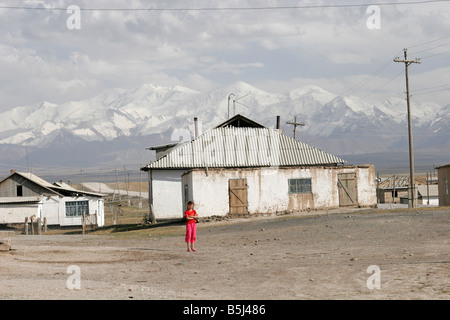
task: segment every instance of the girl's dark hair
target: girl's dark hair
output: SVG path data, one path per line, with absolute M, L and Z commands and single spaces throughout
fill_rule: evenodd
M 188 201 L 187 205 L 194 204 L 194 202 L 192 201 Z

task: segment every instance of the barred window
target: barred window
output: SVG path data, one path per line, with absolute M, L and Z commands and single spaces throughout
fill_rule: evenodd
M 289 193 L 292 194 L 303 194 L 312 193 L 311 182 L 311 178 L 304 178 L 302 179 L 288 179 L 289 189 Z
M 84 211 L 87 216 L 89 213 L 89 208 L 88 201 L 69 201 L 68 203 L 67 201 L 65 205 L 66 209 L 66 216 L 71 217 L 75 217 L 82 216 L 82 215 Z

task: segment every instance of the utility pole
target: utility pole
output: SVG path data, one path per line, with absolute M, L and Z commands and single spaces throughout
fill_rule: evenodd
M 130 204 L 129 191 L 129 181 L 125 165 L 124 168 L 124 176 L 126 188 L 127 196 L 127 203 L 129 207 L 131 203 Z
M 412 135 L 411 115 L 410 104 L 409 81 L 408 73 L 408 69 L 409 65 L 413 63 L 417 63 L 417 64 L 421 63 L 419 59 L 412 60 L 408 60 L 407 55 L 407 50 L 405 47 L 404 52 L 404 59 L 396 58 L 395 57 L 394 62 L 401 62 L 405 64 L 406 87 L 407 101 L 408 124 L 409 146 L 410 173 L 410 179 L 408 201 L 408 208 L 416 208 L 415 197 L 415 189 L 414 166 L 413 146 Z
M 293 136 L 295 140 L 296 138 L 296 130 L 297 126 L 305 126 L 305 123 L 297 123 L 297 118 L 298 117 L 294 116 L 294 122 L 289 122 L 291 121 L 286 122 L 286 124 L 293 125 L 294 127 L 293 132 Z
M 120 190 L 119 186 L 117 173 L 117 169 L 114 169 L 116 178 L 116 187 L 118 191 L 118 194 L 119 202 L 121 201 L 120 194 Z

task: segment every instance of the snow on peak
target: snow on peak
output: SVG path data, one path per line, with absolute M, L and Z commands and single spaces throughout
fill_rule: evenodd
M 137 88 L 129 89 L 113 89 L 104 91 L 89 99 L 56 104 L 45 101 L 39 104 L 17 107 L 0 114 L 0 143 L 36 145 L 41 141 L 46 141 L 57 135 L 61 130 L 88 141 L 112 140 L 120 136 L 140 136 L 165 132 L 171 127 L 181 128 L 188 127 L 194 117 L 199 117 L 205 130 L 227 119 L 229 105 L 233 109 L 229 112 L 240 113 L 260 123 L 270 126 L 277 115 L 281 116 L 283 123 L 297 115 L 309 125 L 303 129 L 310 134 L 331 134 L 336 127 L 344 127 L 350 130 L 358 130 L 369 122 L 376 127 L 377 122 L 393 121 L 400 123 L 405 122 L 406 106 L 404 99 L 393 99 L 374 105 L 352 96 L 338 96 L 315 85 L 309 85 L 282 93 L 272 93 L 256 88 L 245 82 L 240 81 L 203 93 L 181 86 L 168 87 L 151 84 L 144 84 Z M 434 122 L 440 111 L 443 117 L 448 117 L 448 113 L 442 113 L 443 108 L 432 104 L 419 104 L 412 107 L 416 125 L 425 125 Z
M 285 94 L 288 98 L 292 100 L 303 99 L 303 100 L 307 99 L 311 99 L 320 102 L 322 105 L 330 101 L 336 97 L 336 95 L 328 91 L 327 91 L 320 87 L 315 85 L 308 85 L 303 87 L 295 89 L 289 91 Z

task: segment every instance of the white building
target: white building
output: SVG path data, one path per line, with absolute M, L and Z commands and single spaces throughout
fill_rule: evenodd
M 343 206 L 377 206 L 375 172 L 373 165 L 356 166 L 343 166 L 344 160 L 282 134 L 279 130 L 267 128 L 240 115 L 238 115 L 188 142 L 149 148 L 156 151 L 157 160 L 141 169 L 148 172 L 149 180 L 149 202 L 153 208 L 153 213 L 156 219 L 182 218 L 188 200 L 194 201 L 196 209 L 200 216 L 240 215 L 262 213 L 274 213 L 278 211 L 332 208 Z
M 72 226 L 82 225 L 82 213 L 85 213 L 87 225 L 91 224 L 99 226 L 104 226 L 104 201 L 101 194 L 77 190 L 62 182 L 52 184 L 31 173 L 23 173 L 12 170 L 11 175 L 0 181 L 0 224 L 7 224 L 24 223 L 26 217 L 40 218 L 42 222 L 45 217 L 48 225 Z
M 418 195 L 418 204 L 434 206 L 439 206 L 439 200 L 438 185 L 436 184 L 433 184 L 429 185 L 419 185 L 416 187 Z

